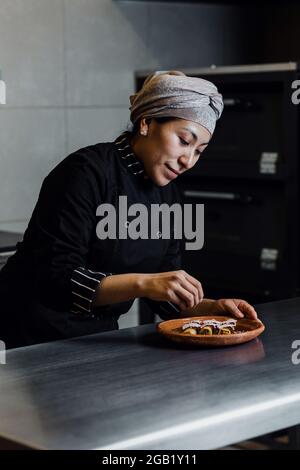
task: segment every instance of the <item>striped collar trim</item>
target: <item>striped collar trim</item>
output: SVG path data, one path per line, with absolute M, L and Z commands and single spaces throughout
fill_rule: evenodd
M 137 177 L 144 179 L 146 175 L 143 163 L 139 160 L 137 158 L 134 153 L 130 143 L 129 138 L 130 133 L 128 131 L 124 131 L 114 142 L 122 160 L 125 166 L 129 172 Z

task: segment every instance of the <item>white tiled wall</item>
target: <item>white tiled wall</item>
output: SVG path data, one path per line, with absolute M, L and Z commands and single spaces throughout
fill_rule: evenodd
M 64 82 L 63 27 L 62 4 L 61 0 L 0 0 L 0 67 L 7 86 L 7 106 L 62 106 L 64 102 Z
M 237 63 L 239 55 L 235 40 L 240 31 L 236 7 L 218 5 L 138 2 L 110 0 L 0 0 L 0 68 L 7 87 L 7 104 L 0 108 L 0 230 L 24 230 L 33 209 L 43 179 L 52 167 L 69 153 L 80 147 L 102 140 L 108 141 L 126 128 L 129 117 L 129 96 L 134 90 L 134 73 L 136 69 L 197 67 L 215 64 Z M 121 322 L 124 327 L 136 323 L 136 306 L 130 315 L 123 316 Z
M 64 143 L 64 111 L 60 108 L 29 108 L 22 107 L 2 109 L 0 113 L 0 153 L 1 157 L 0 168 L 1 173 L 0 180 L 0 221 L 4 221 L 28 219 L 37 198 L 41 182 L 45 175 L 65 152 Z
M 129 2 L 119 2 L 108 0 L 65 0 L 65 36 L 66 58 L 67 104 L 73 106 L 123 106 L 128 108 L 128 95 L 133 90 L 134 84 L 133 71 L 145 66 L 149 60 L 149 51 L 147 45 L 147 32 L 149 21 L 149 7 L 147 3 Z
M 101 141 L 110 141 L 117 135 L 125 130 L 128 119 L 128 111 L 126 107 L 103 107 L 87 108 L 70 107 L 67 111 L 67 121 L 66 130 L 68 135 L 67 144 L 67 154 L 81 147 Z

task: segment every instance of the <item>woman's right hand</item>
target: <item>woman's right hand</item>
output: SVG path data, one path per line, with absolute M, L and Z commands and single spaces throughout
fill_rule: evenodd
M 178 305 L 183 310 L 193 307 L 202 301 L 204 295 L 201 283 L 183 270 L 174 271 L 150 274 L 140 274 L 140 284 L 142 296 L 158 301 L 170 301 Z

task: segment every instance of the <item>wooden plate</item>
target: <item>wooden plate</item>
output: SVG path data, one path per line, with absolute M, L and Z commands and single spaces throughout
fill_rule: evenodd
M 214 347 L 234 345 L 248 342 L 260 335 L 264 331 L 265 327 L 262 322 L 246 318 L 238 319 L 237 318 L 236 329 L 242 333 L 226 335 L 186 335 L 181 332 L 182 325 L 193 320 L 206 320 L 215 319 L 219 321 L 224 321 L 232 318 L 233 317 L 214 315 L 216 316 L 204 316 L 174 319 L 162 322 L 157 324 L 157 331 L 164 336 L 172 341 L 199 346 L 210 346 Z

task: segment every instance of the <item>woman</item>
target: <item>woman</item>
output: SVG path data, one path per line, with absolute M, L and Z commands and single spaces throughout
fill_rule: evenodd
M 129 310 L 135 298 L 143 298 L 162 319 L 191 315 L 227 313 L 237 317 L 247 316 L 256 319 L 256 312 L 252 306 L 240 299 L 205 300 L 200 281 L 181 269 L 181 242 L 175 238 L 163 239 L 157 231 L 157 238 L 131 238 L 124 235 L 124 228 L 128 228 L 130 221 L 120 222 L 123 215 L 119 203 L 126 195 L 127 208 L 137 203 L 142 204 L 150 211 L 153 204 L 172 204 L 179 201 L 179 194 L 173 181 L 181 174 L 193 167 L 211 139 L 216 122 L 223 110 L 222 97 L 212 83 L 174 71 L 165 73 L 157 72 L 147 78 L 141 90 L 130 97 L 132 131 L 126 131 L 113 142 L 101 143 L 80 149 L 67 157 L 53 169 L 43 182 L 37 203 L 22 242 L 17 244 L 17 250 L 0 273 L 1 325 L 0 337 L 9 348 L 99 332 L 118 328 L 118 317 Z M 99 217 L 104 206 L 116 208 L 115 233 L 105 238 L 100 232 Z

